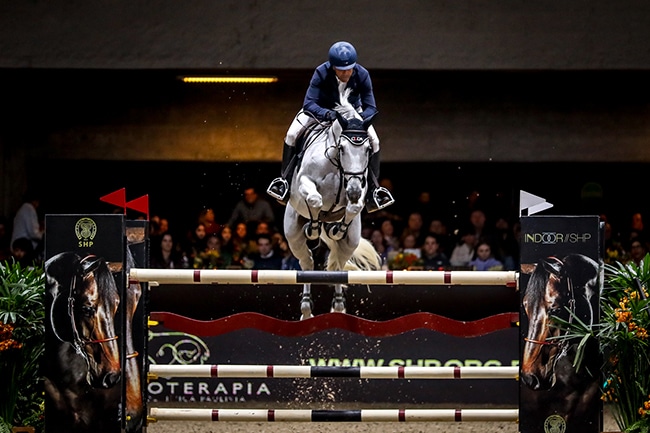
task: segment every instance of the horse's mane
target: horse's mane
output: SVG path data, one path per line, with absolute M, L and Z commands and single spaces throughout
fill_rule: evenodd
M 346 88 L 340 95 L 340 103 L 335 106 L 334 109 L 337 112 L 344 118 L 347 120 L 354 119 L 362 120 L 361 116 L 354 107 L 349 101 L 348 98 L 350 94 L 352 89 Z
M 549 277 L 549 273 L 545 268 L 544 270 L 543 261 L 542 259 L 537 265 L 531 275 L 526 290 L 527 294 L 532 297 L 534 302 L 538 302 L 543 297 L 545 290 Z

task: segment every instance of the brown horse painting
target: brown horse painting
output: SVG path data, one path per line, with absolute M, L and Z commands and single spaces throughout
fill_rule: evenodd
M 588 257 L 580 254 L 572 254 L 563 258 L 547 257 L 534 264 L 521 264 L 522 272 L 530 275 L 523 297 L 522 305 L 523 309 L 522 319 L 528 323 L 522 347 L 520 412 L 527 414 L 520 417 L 520 431 L 544 431 L 545 420 L 554 415 L 563 418 L 568 432 L 599 432 L 598 414 L 599 404 L 600 357 L 596 343 L 591 342 L 585 353 L 584 361 L 578 370 L 574 367 L 575 353 L 578 342 L 554 337 L 562 337 L 562 331 L 553 324 L 553 316 L 569 321 L 579 319 L 589 326 L 598 321 L 598 302 L 601 283 L 599 263 Z M 527 415 L 536 414 L 539 418 Z
M 52 257 L 45 263 L 46 279 L 46 302 L 50 332 L 46 332 L 46 349 L 49 361 L 44 365 L 46 408 L 46 429 L 48 433 L 55 433 L 119 431 L 120 423 L 119 404 L 121 396 L 121 368 L 116 315 L 118 311 L 120 300 L 115 278 L 108 265 L 102 258 L 91 255 L 83 257 L 71 252 L 64 252 Z

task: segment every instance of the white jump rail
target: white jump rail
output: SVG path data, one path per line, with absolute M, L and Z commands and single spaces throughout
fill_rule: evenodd
M 151 364 L 149 368 L 149 375 L 166 378 L 177 377 L 243 378 L 307 378 L 330 377 L 373 379 L 518 379 L 519 373 L 519 366 L 498 366 L 486 367 L 482 366 L 450 367 L 391 366 L 371 367 L 317 366 L 265 365 L 175 365 Z
M 511 287 L 518 287 L 518 272 L 514 271 L 392 271 L 293 271 L 271 270 L 199 270 L 185 269 L 175 270 L 131 268 L 128 279 L 133 282 L 147 282 L 153 286 L 164 284 L 226 284 L 287 285 L 311 283 L 316 284 L 415 285 L 499 285 Z
M 163 408 L 151 407 L 149 420 L 152 422 L 161 421 L 178 421 L 269 422 L 476 422 L 487 421 L 491 422 L 506 421 L 518 422 L 519 409 L 368 409 L 346 410 L 280 409 L 203 409 Z

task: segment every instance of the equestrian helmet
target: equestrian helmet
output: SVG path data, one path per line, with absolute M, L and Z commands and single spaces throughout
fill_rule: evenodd
M 352 68 L 356 65 L 357 57 L 356 51 L 352 44 L 344 41 L 340 41 L 333 44 L 329 50 L 329 61 L 332 66 L 340 70 L 347 70 Z

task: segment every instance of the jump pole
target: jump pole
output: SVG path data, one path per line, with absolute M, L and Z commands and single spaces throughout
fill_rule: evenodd
M 328 366 L 255 365 L 177 365 L 151 364 L 149 368 L 150 377 L 167 377 L 242 378 L 316 378 L 320 377 L 337 378 L 384 379 L 518 379 L 519 373 L 519 367 L 515 366 L 473 367 L 430 367 L 408 366 L 362 367 Z
M 145 269 L 133 268 L 128 275 L 131 282 L 147 282 L 153 286 L 163 284 L 232 284 L 289 285 L 310 283 L 315 284 L 361 284 L 384 285 L 499 285 L 511 287 L 518 287 L 518 271 L 496 271 L 486 272 L 464 271 L 307 271 L 257 270 L 199 270 L 185 269 L 175 270 Z
M 482 421 L 497 422 L 518 422 L 519 410 L 515 409 L 370 409 L 348 410 L 318 410 L 306 409 L 302 410 L 280 409 L 199 409 L 163 408 L 151 407 L 149 421 L 183 421 L 263 422 L 478 422 Z

